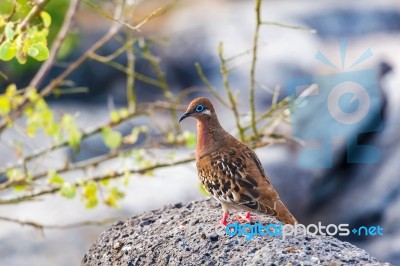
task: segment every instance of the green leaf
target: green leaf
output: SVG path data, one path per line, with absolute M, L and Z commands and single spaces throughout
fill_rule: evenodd
M 185 140 L 185 143 L 186 147 L 191 148 L 195 147 L 196 145 L 196 136 L 195 134 L 188 131 L 184 131 L 186 132 L 183 132 L 183 136 Z
M 73 116 L 68 114 L 67 114 L 63 115 L 63 116 L 61 120 L 61 124 L 64 130 L 66 131 L 70 131 L 71 128 L 76 124 L 75 120 Z
M 34 57 L 38 56 L 39 52 L 39 51 L 35 46 L 34 48 L 33 46 L 29 48 L 28 51 L 28 55 L 32 57 Z
M 35 103 L 35 109 L 40 112 L 44 112 L 49 110 L 47 104 L 43 98 L 38 98 L 38 99 Z
M 117 201 L 117 200 L 114 195 L 111 194 L 110 193 L 104 201 L 105 204 L 111 207 L 117 208 L 117 209 L 121 207 L 119 205 Z
M 25 52 L 24 53 L 22 49 L 21 49 L 17 51 L 17 57 L 16 57 L 20 65 L 21 63 L 22 65 L 26 63 L 27 61 L 27 54 Z
M 96 196 L 97 190 L 98 189 L 97 184 L 93 181 L 91 181 L 89 182 L 83 186 L 82 195 L 83 193 L 84 198 L 89 198 L 95 196 Z
M 93 208 L 97 206 L 98 202 L 98 201 L 97 197 L 93 198 L 87 199 L 85 201 L 85 207 L 88 208 Z
M 19 181 L 23 180 L 25 176 L 21 169 L 13 168 L 15 169 L 11 169 L 6 172 L 6 175 L 9 181 Z
M 51 184 L 58 185 L 62 185 L 64 183 L 64 179 L 55 171 L 53 170 L 49 170 L 48 173 L 48 183 Z
M 50 14 L 45 11 L 41 11 L 40 14 L 41 17 L 44 25 L 44 27 L 48 28 L 51 24 L 52 21 L 51 18 Z
M 167 137 L 167 142 L 170 143 L 174 143 L 175 141 L 175 137 L 174 133 L 170 132 L 168 132 Z
M 71 199 L 71 198 L 75 197 L 76 193 L 76 187 L 73 185 L 67 182 L 64 182 L 61 187 L 60 192 L 60 194 L 64 197 Z
M 0 27 L 2 27 L 6 24 L 3 16 L 0 15 Z
M 79 131 L 74 130 L 69 132 L 70 133 L 68 141 L 69 146 L 73 148 L 75 152 L 79 151 L 82 135 Z
M 98 188 L 96 183 L 93 181 L 91 181 L 89 182 L 83 186 L 82 194 L 84 201 L 85 199 L 85 204 L 86 208 L 92 208 L 96 206 L 98 204 L 97 193 Z
M 7 41 L 12 41 L 14 37 L 15 34 L 14 29 L 14 24 L 12 22 L 8 22 L 5 28 L 5 34 Z
M 11 109 L 11 105 L 10 102 L 8 98 L 2 95 L 0 95 L 0 115 L 5 115 L 9 113 Z
M 60 126 L 56 122 L 52 122 L 48 124 L 45 129 L 45 133 L 49 136 L 50 136 L 54 137 L 55 140 L 60 141 L 61 141 L 62 138 L 60 130 Z
M 68 114 L 67 114 L 62 117 L 61 122 L 61 127 L 67 134 L 68 132 L 68 139 L 67 139 L 69 146 L 73 148 L 75 152 L 79 150 L 80 142 L 81 144 L 82 135 L 76 123 L 76 121 L 74 117 Z
M 116 110 L 112 110 L 110 114 L 110 118 L 113 123 L 118 123 L 120 120 L 120 116 L 118 111 Z
M 16 85 L 14 83 L 9 85 L 8 86 L 6 89 L 5 95 L 9 98 L 13 98 L 16 95 L 17 89 Z
M 142 163 L 144 159 L 145 152 L 142 149 L 138 150 L 137 151 L 136 149 L 131 151 L 131 156 L 136 160 L 138 164 L 142 164 Z
M 107 187 L 110 182 L 110 180 L 111 179 L 107 178 L 100 181 L 100 183 L 104 186 L 106 187 L 106 185 Z
M 13 188 L 16 192 L 22 192 L 26 190 L 26 186 L 21 184 L 17 184 L 19 185 L 14 185 Z
M 8 61 L 14 58 L 16 54 L 17 50 L 15 45 L 9 41 L 7 40 L 0 45 L 0 59 L 4 61 Z
M 119 112 L 119 114 L 122 119 L 126 119 L 129 115 L 129 112 L 127 108 L 122 108 Z
M 30 56 L 39 61 L 43 61 L 47 59 L 49 56 L 49 51 L 47 46 L 42 43 L 35 43 L 29 48 L 32 49 L 37 49 L 38 52 L 37 55 L 34 56 L 30 55 Z
M 129 183 L 129 181 L 131 174 L 129 170 L 130 169 L 125 169 L 124 172 L 123 185 L 127 186 Z
M 126 195 L 121 191 L 117 189 L 119 188 L 113 187 L 109 190 L 109 193 L 107 197 L 104 201 L 105 204 L 111 207 L 118 208 L 116 209 L 120 208 L 119 204 L 118 203 L 118 199 L 121 199 Z
M 34 102 L 38 100 L 40 96 L 38 94 L 36 89 L 34 88 L 28 88 L 27 95 L 28 99 L 32 102 Z
M 114 149 L 120 146 L 122 142 L 122 135 L 120 132 L 112 130 L 111 128 L 103 128 L 102 133 L 104 142 L 107 147 L 111 149 Z

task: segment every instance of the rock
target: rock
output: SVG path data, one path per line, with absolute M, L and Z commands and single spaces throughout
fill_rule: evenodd
M 287 237 L 284 241 L 282 237 L 266 236 L 256 236 L 250 240 L 245 240 L 245 236 L 236 236 L 230 237 L 225 233 L 218 232 L 218 228 L 225 230 L 218 223 L 221 213 L 220 205 L 211 199 L 207 199 L 186 204 L 168 205 L 161 209 L 134 216 L 123 222 L 117 222 L 104 232 L 84 256 L 81 265 L 87 266 L 112 265 L 249 265 L 312 265 L 316 264 L 329 265 L 367 264 L 374 265 L 391 265 L 387 263 L 381 262 L 372 257 L 365 251 L 350 244 L 329 236 L 295 236 Z M 268 217 L 261 217 L 264 223 L 278 223 L 275 219 Z M 216 226 L 211 230 L 207 230 L 205 225 Z

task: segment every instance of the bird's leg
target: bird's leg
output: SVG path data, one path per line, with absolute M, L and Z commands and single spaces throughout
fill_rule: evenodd
M 249 212 L 247 212 L 245 218 L 250 220 L 251 222 L 251 218 L 252 219 L 256 218 L 256 215 L 253 215 Z
M 229 212 L 226 210 L 224 210 L 222 220 L 221 218 L 220 223 L 224 225 L 225 226 L 227 226 L 227 219 L 229 215 Z
M 252 222 L 252 218 L 253 218 L 257 217 L 253 215 L 252 216 L 250 212 L 247 212 L 245 217 L 241 216 L 242 217 L 236 217 L 234 220 L 240 223 L 250 223 Z

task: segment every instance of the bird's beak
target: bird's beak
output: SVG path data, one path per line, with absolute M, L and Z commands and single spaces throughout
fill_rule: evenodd
M 186 118 L 190 116 L 191 116 L 192 113 L 190 112 L 186 112 L 180 117 L 179 122 L 179 123 Z

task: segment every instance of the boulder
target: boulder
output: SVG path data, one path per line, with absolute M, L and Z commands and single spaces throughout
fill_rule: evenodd
M 182 204 L 168 205 L 163 208 L 137 215 L 115 223 L 101 235 L 84 256 L 81 265 L 87 266 L 112 265 L 249 265 L 313 265 L 317 264 L 328 265 L 346 265 L 350 264 L 359 265 L 363 264 L 374 265 L 391 265 L 388 263 L 382 262 L 372 257 L 365 251 L 353 245 L 330 236 L 323 236 L 319 235 L 309 236 L 300 235 L 287 237 L 284 241 L 282 236 L 262 236 L 258 235 L 249 240 L 244 236 L 228 236 L 218 224 L 221 214 L 221 207 L 214 199 L 208 199 Z M 265 216 L 258 216 L 263 224 L 278 223 L 276 219 Z

